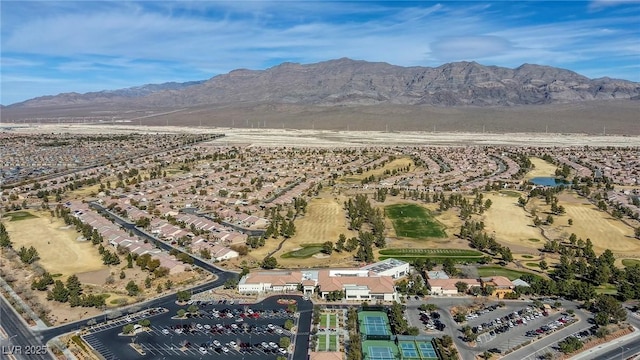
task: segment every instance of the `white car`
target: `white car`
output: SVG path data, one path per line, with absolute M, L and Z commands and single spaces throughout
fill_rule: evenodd
M 218 347 L 222 344 L 217 340 L 214 340 L 213 343 L 214 346 Z
M 278 351 L 280 354 L 285 355 L 287 354 L 287 351 L 283 348 L 279 348 Z
M 203 354 L 203 355 L 208 353 L 206 349 L 204 347 L 200 347 L 199 350 L 200 353 Z
M 209 330 L 211 329 L 211 326 L 209 324 L 205 324 L 204 327 L 204 329 Z
M 273 342 L 269 342 L 268 346 L 269 344 L 269 348 L 270 347 L 274 349 L 278 348 L 278 345 L 277 344 Z
M 276 328 L 275 327 L 273 324 L 269 324 L 267 325 L 268 329 L 272 330 Z
M 283 330 L 279 328 L 278 327 L 275 331 L 276 334 L 282 334 L 283 332 Z
M 225 353 L 229 352 L 229 349 L 226 347 L 222 347 L 222 351 Z
M 236 345 L 237 345 L 235 341 L 230 341 L 229 344 L 230 347 L 236 347 Z
M 198 330 L 202 330 L 203 328 L 202 324 L 198 323 L 197 325 L 196 323 L 196 327 Z
M 170 333 L 168 329 L 163 329 L 162 332 L 164 335 L 168 335 Z
M 175 328 L 175 333 L 178 334 L 182 334 L 183 330 L 179 328 L 177 328 L 176 330 Z

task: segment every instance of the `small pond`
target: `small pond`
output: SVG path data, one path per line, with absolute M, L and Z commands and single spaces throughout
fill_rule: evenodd
M 552 177 L 536 177 L 529 180 L 532 183 L 536 185 L 545 186 L 554 186 L 567 185 L 570 183 L 564 180 Z

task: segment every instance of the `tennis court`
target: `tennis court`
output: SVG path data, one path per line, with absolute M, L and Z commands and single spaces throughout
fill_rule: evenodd
M 397 346 L 392 341 L 384 340 L 366 340 L 362 342 L 363 360 L 397 360 L 401 358 L 400 353 Z
M 419 348 L 421 355 L 423 359 L 438 359 L 436 352 L 431 342 L 416 342 Z
M 393 354 L 392 350 L 388 347 L 374 346 L 369 346 L 368 349 L 368 354 L 367 358 L 371 360 L 395 360 Z
M 399 345 L 400 350 L 402 354 L 402 358 L 405 359 L 420 359 L 417 348 L 416 347 L 413 342 L 400 342 Z
M 360 332 L 367 335 L 382 336 L 387 335 L 391 335 L 389 324 L 386 314 L 382 312 L 360 312 L 359 314 Z

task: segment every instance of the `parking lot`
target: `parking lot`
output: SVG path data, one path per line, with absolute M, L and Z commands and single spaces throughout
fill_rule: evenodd
M 293 345 L 295 334 L 285 328 L 285 322 L 290 321 L 297 323 L 297 315 L 286 312 L 286 306 L 280 305 L 273 301 L 266 303 L 246 305 L 212 302 L 193 302 L 199 309 L 197 313 L 184 318 L 176 318 L 177 308 L 158 314 L 150 320 L 152 325 L 143 331 L 139 331 L 132 336 L 117 335 L 127 323 L 135 323 L 144 317 L 131 315 L 122 317 L 111 323 L 94 325 L 83 338 L 107 359 L 177 359 L 199 359 L 205 356 L 220 354 L 229 359 L 255 358 L 274 359 L 278 356 L 292 357 L 288 349 L 283 348 L 279 345 L 281 338 L 288 338 Z M 132 342 L 139 349 L 140 353 L 131 346 Z
M 502 308 L 494 305 L 467 316 L 467 322 L 472 328 L 472 332 L 477 335 L 477 343 L 485 347 L 490 347 L 488 351 L 499 354 L 504 353 L 517 346 L 537 338 L 546 336 L 559 329 L 571 324 L 575 319 L 559 312 L 550 313 L 530 306 L 523 306 L 519 308 L 507 307 Z

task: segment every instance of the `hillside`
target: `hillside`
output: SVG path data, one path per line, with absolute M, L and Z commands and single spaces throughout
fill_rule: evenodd
M 104 104 L 109 105 L 120 104 L 134 107 L 169 108 L 204 105 L 259 103 L 335 106 L 340 105 L 369 105 L 382 104 L 451 106 L 504 106 L 570 103 L 595 100 L 631 99 L 640 97 L 640 83 L 606 78 L 590 79 L 571 71 L 547 66 L 525 64 L 514 69 L 494 66 L 486 66 L 473 62 L 462 62 L 450 63 L 434 68 L 426 67 L 404 67 L 342 58 L 313 64 L 284 63 L 265 70 L 234 70 L 227 74 L 216 76 L 206 81 L 178 84 L 148 85 L 136 88 L 80 94 L 72 93 L 41 97 L 11 105 L 6 108 Z

